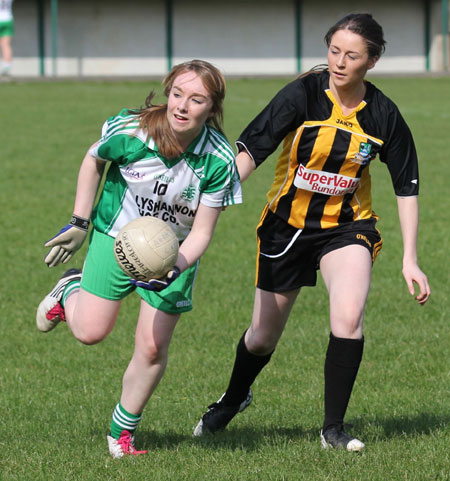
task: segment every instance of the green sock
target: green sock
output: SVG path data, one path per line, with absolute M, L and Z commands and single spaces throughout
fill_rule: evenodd
M 63 308 L 64 308 L 66 300 L 74 291 L 79 289 L 80 287 L 81 281 L 79 280 L 75 280 L 71 282 L 64 288 L 64 290 L 63 295 L 61 300 L 60 303 Z
M 128 412 L 124 409 L 120 403 L 118 403 L 115 408 L 112 417 L 110 432 L 112 437 L 118 440 L 123 430 L 126 430 L 132 434 L 135 432 L 142 417 L 142 414 L 132 414 Z

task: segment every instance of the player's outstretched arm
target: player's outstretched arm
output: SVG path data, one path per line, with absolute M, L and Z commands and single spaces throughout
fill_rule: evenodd
M 150 279 L 148 282 L 131 279 L 130 282 L 137 287 L 152 291 L 160 291 L 166 288 L 175 280 L 179 277 L 180 273 L 196 263 L 195 262 L 204 254 L 212 238 L 217 221 L 222 208 L 209 207 L 200 203 L 195 218 L 192 229 L 180 247 L 178 256 L 175 267 L 167 274 L 166 278 L 160 279 Z
M 255 163 L 252 157 L 243 149 L 236 157 L 236 162 L 241 182 L 244 182 L 250 175 L 254 171 L 256 167 Z
M 423 305 L 428 299 L 431 293 L 427 277 L 418 265 L 417 256 L 417 242 L 419 215 L 418 199 L 415 195 L 410 197 L 397 197 L 397 203 L 403 241 L 403 267 L 402 272 L 411 295 L 415 295 L 415 286 L 419 288 L 419 293 L 415 297 L 419 304 Z
M 90 218 L 96 197 L 99 185 L 106 165 L 106 161 L 95 158 L 88 152 L 85 156 L 81 165 L 78 177 L 76 195 L 74 207 L 74 213 L 82 217 Z
M 51 248 L 43 261 L 50 267 L 54 267 L 60 263 L 67 263 L 75 252 L 81 247 L 87 235 L 89 224 L 89 220 L 101 178 L 103 174 L 105 162 L 96 159 L 87 153 L 83 161 L 79 171 L 75 204 L 72 218 L 70 222 L 65 226 L 53 237 L 45 243 L 45 247 Z
M 210 207 L 200 203 L 198 207 L 192 229 L 180 247 L 178 258 L 176 264 L 182 272 L 188 267 L 192 266 L 205 252 L 212 238 L 218 218 L 222 209 L 214 207 Z

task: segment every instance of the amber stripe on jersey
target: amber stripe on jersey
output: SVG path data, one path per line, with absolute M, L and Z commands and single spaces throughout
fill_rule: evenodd
M 332 96 L 330 91 L 326 91 L 333 105 L 330 117 L 324 121 L 306 121 L 297 130 L 286 137 L 276 170 L 274 182 L 268 194 L 269 209 L 297 228 L 327 228 L 334 227 L 344 222 L 372 217 L 370 190 L 370 177 L 368 167 L 364 161 L 358 161 L 358 155 L 362 145 L 368 146 L 374 153 L 379 151 L 383 142 L 364 133 L 358 121 L 357 114 L 367 104 L 363 101 L 349 116 L 344 116 L 339 106 Z M 344 175 L 346 179 L 360 179 L 359 185 L 355 192 L 349 192 L 339 195 L 332 195 L 296 187 L 294 183 L 300 163 L 309 171 L 313 171 L 336 175 L 335 182 L 339 181 Z

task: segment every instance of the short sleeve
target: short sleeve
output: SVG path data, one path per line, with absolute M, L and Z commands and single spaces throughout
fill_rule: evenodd
M 256 166 L 260 165 L 267 157 L 273 153 L 288 133 L 296 129 L 304 121 L 307 102 L 305 88 L 302 79 L 298 79 L 281 89 L 270 102 L 244 130 L 236 143 L 239 151 L 245 148 L 252 157 L 255 162 Z
M 208 131 L 209 136 L 208 147 L 205 152 L 202 162 L 202 176 L 200 184 L 200 189 L 201 193 L 200 200 L 201 203 L 210 207 L 224 207 L 242 203 L 242 190 L 234 153 L 226 138 L 210 127 Z
M 139 138 L 139 126 L 135 115 L 129 114 L 128 110 L 124 109 L 116 116 L 111 117 L 103 124 L 102 131 L 102 138 L 89 150 L 89 154 L 98 159 L 113 162 L 120 164 L 126 164 L 129 156 L 134 152 L 142 148 L 143 144 L 143 140 Z
M 220 173 L 217 171 L 214 179 L 209 183 L 207 190 L 203 191 L 200 200 L 201 203 L 210 207 L 224 207 L 242 203 L 242 190 L 239 177 L 236 168 L 234 168 L 225 170 Z
M 380 160 L 386 164 L 389 170 L 396 196 L 411 196 L 418 195 L 419 191 L 419 179 L 418 162 L 416 150 L 414 142 L 410 129 L 396 106 L 392 104 L 389 114 L 389 135 L 380 152 Z

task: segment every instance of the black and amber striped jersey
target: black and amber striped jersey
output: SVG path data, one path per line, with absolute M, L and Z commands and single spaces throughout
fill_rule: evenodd
M 295 228 L 330 228 L 349 222 L 376 217 L 372 209 L 369 163 L 377 156 L 388 166 L 396 196 L 413 196 L 418 194 L 418 166 L 416 152 L 411 132 L 395 104 L 371 83 L 366 82 L 366 97 L 351 114 L 345 116 L 329 88 L 329 71 L 309 74 L 292 82 L 282 89 L 242 133 L 237 142 L 238 150 L 246 149 L 258 166 L 283 142 L 282 150 L 277 162 L 273 184 L 267 196 L 269 209 Z

